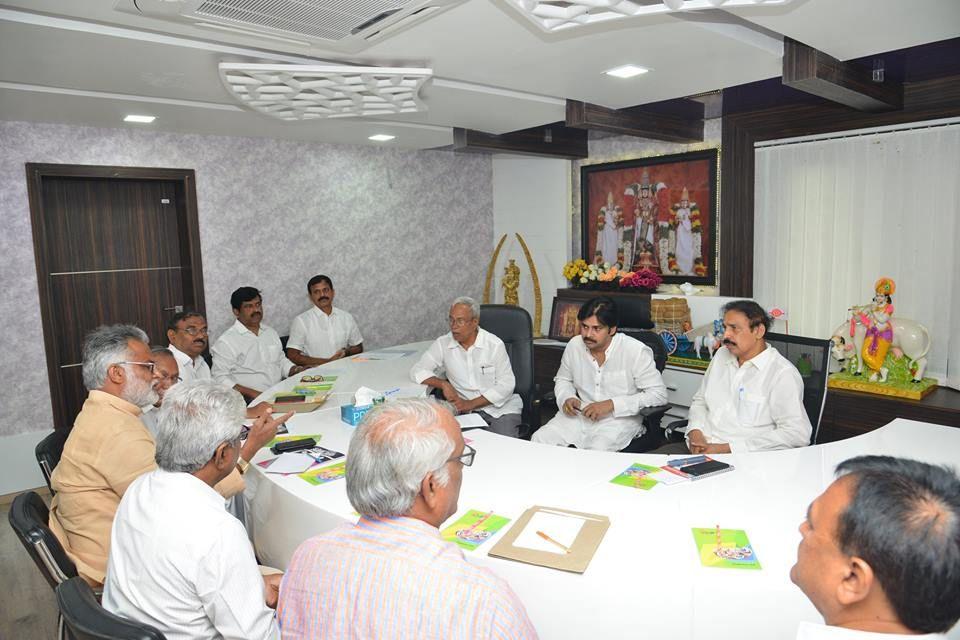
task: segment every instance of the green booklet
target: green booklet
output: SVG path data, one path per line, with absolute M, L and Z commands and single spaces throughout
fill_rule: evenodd
M 312 469 L 297 475 L 312 485 L 321 485 L 345 477 L 345 460 L 335 464 Z
M 292 391 L 296 394 L 303 395 L 314 395 L 332 390 L 333 386 L 333 383 L 318 383 L 314 384 L 300 384 L 295 386 Z
M 455 522 L 441 531 L 441 537 L 445 540 L 452 542 L 464 549 L 470 551 L 474 550 L 491 537 L 511 520 L 502 516 L 495 515 L 492 511 L 488 512 L 476 510 L 470 510 Z
M 707 567 L 760 570 L 761 566 L 754 550 L 744 530 L 722 529 L 718 526 L 711 528 L 693 528 L 692 533 L 699 552 L 701 564 Z
M 659 467 L 637 463 L 632 464 L 632 465 L 610 481 L 611 483 L 643 490 L 649 490 L 659 483 L 655 478 L 646 477 L 650 474 L 662 471 Z

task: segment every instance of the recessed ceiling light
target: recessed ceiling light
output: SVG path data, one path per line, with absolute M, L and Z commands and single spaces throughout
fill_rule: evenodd
M 639 66 L 631 64 L 628 64 L 605 71 L 604 73 L 611 76 L 624 79 L 633 77 L 647 73 L 649 69 Z
M 124 119 L 125 122 L 144 123 L 152 123 L 156 118 L 155 116 L 139 115 L 127 115 Z
M 392 135 L 382 134 L 377 134 L 375 135 L 369 136 L 369 140 L 381 142 L 392 140 L 396 137 Z

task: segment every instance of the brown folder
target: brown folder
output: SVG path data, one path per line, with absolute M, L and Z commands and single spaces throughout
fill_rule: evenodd
M 488 552 L 489 556 L 512 560 L 577 573 L 584 573 L 610 525 L 609 518 L 605 516 L 579 512 L 553 507 L 538 506 L 527 509 L 498 543 Z M 561 554 L 514 546 L 517 539 L 528 525 L 535 514 L 541 511 L 549 512 L 582 518 L 584 522 L 574 541 L 569 547 L 569 553 Z

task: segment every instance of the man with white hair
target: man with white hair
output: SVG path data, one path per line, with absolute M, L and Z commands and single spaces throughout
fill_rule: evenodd
M 505 346 L 501 339 L 479 327 L 480 308 L 476 301 L 468 297 L 457 297 L 451 306 L 448 319 L 450 332 L 436 339 L 411 370 L 411 380 L 440 390 L 447 401 L 461 414 L 475 412 L 488 424 L 489 431 L 517 438 L 521 421 L 522 399 L 514 392 L 515 378 Z
M 84 579 L 95 587 L 103 583 L 108 554 L 110 529 L 117 506 L 132 480 L 154 467 L 154 438 L 140 420 L 141 408 L 158 402 L 158 395 L 153 386 L 158 377 L 144 331 L 132 325 L 99 326 L 86 336 L 83 347 L 83 380 L 89 394 L 66 441 L 61 458 L 51 477 L 51 487 L 56 493 L 51 503 L 49 525 Z
M 389 638 L 393 640 L 432 638 L 456 638 L 517 639 L 536 638 L 536 633 L 521 603 L 507 583 L 487 570 L 466 561 L 460 548 L 440 538 L 438 527 L 456 512 L 464 467 L 472 465 L 476 451 L 464 443 L 459 427 L 450 412 L 430 400 L 400 400 L 373 408 L 351 438 L 346 465 L 346 490 L 351 503 L 362 518 L 304 542 L 294 553 L 282 583 L 278 615 L 284 640 L 335 638 Z
M 243 525 L 225 510 L 222 497 L 212 488 L 233 472 L 239 458 L 241 427 L 246 408 L 239 392 L 206 380 L 177 385 L 168 391 L 161 407 L 156 436 L 156 469 L 133 481 L 121 501 L 114 520 L 103 606 L 112 613 L 159 628 L 169 640 L 201 638 L 280 638 L 272 608 L 276 604 L 280 575 L 262 576 Z

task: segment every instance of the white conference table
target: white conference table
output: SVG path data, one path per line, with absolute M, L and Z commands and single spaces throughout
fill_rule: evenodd
M 888 454 L 953 465 L 960 459 L 960 429 L 898 419 L 880 429 L 845 441 L 792 450 L 715 456 L 736 466 L 734 472 L 646 491 L 610 484 L 610 480 L 634 462 L 663 465 L 667 456 L 599 452 L 541 445 L 477 430 L 464 432 L 478 452 L 472 467 L 465 468 L 458 510 L 451 522 L 470 509 L 489 511 L 515 519 L 534 504 L 607 515 L 612 523 L 585 574 L 579 575 L 486 556 L 510 524 L 474 552 L 464 552 L 468 559 L 505 578 L 521 599 L 542 638 L 667 638 L 692 639 L 793 638 L 799 620 L 820 622 L 822 618 L 788 577 L 800 538 L 798 529 L 808 505 L 832 480 L 836 463 L 859 454 Z M 285 569 L 296 547 L 306 539 L 357 517 L 347 498 L 343 479 L 315 487 L 295 476 L 267 474 L 254 464 L 247 476 L 248 521 L 257 554 L 263 563 Z M 322 434 L 320 446 L 345 452 L 354 429 L 340 420 L 339 405 L 351 402 L 353 390 L 362 385 L 380 390 L 414 386 L 407 373 L 428 342 L 391 348 L 416 351 L 415 355 L 393 360 L 362 362 L 341 360 L 310 371 L 340 375 L 324 408 L 293 416 L 287 425 L 291 434 Z M 718 526 L 746 530 L 761 564 L 760 572 L 701 567 L 690 528 Z M 295 376 L 261 397 L 292 388 L 300 376 Z M 273 456 L 266 448 L 255 460 Z M 960 638 L 960 624 L 948 636 Z

